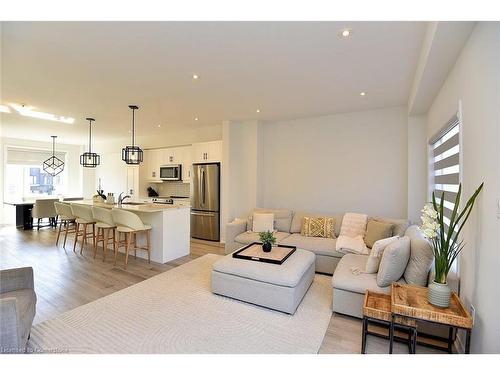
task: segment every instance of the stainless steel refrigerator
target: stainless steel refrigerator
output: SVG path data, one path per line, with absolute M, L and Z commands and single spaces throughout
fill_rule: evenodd
M 216 163 L 208 164 L 193 164 L 193 172 L 191 190 L 191 236 L 195 238 L 215 241 L 219 241 L 220 237 L 219 223 L 220 221 L 220 165 Z

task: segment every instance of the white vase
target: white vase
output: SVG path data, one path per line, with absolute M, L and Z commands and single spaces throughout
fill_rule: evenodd
M 434 281 L 429 284 L 428 289 L 428 301 L 433 305 L 444 308 L 448 307 L 450 303 L 451 294 L 451 290 L 447 283 L 438 283 Z

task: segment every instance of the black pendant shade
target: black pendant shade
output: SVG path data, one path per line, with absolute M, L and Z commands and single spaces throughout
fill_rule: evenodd
M 143 151 L 140 147 L 135 145 L 135 110 L 140 108 L 136 105 L 129 105 L 129 108 L 132 109 L 132 145 L 126 147 L 122 149 L 122 160 L 126 162 L 126 164 L 130 164 L 134 165 L 140 164 L 143 160 Z
M 86 118 L 87 121 L 89 121 L 89 150 L 88 152 L 84 152 L 80 157 L 80 164 L 84 167 L 90 168 L 94 168 L 100 164 L 100 155 L 96 153 L 93 153 L 91 149 L 92 123 L 92 122 L 96 120 L 92 118 Z
M 55 156 L 55 140 L 58 136 L 51 136 L 53 139 L 53 149 L 52 156 L 43 162 L 43 170 L 49 174 L 53 176 L 55 176 L 62 172 L 64 169 L 64 162 Z

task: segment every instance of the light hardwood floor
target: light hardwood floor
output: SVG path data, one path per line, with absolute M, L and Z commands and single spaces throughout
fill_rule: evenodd
M 57 248 L 55 244 L 57 231 L 49 228 L 29 231 L 19 230 L 12 226 L 0 226 L 0 269 L 30 266 L 34 268 L 36 293 L 38 297 L 35 324 L 81 305 L 85 304 L 122 289 L 209 253 L 224 254 L 222 244 L 196 240 L 191 240 L 191 251 L 190 255 L 165 264 L 150 263 L 140 258 L 129 257 L 128 270 L 123 270 L 123 256 L 119 255 L 117 266 L 113 266 L 113 257 L 109 255 L 104 263 L 101 250 L 94 260 L 91 246 L 86 246 L 82 256 L 72 251 L 72 237 L 68 237 L 66 250 L 62 248 L 62 240 Z M 361 342 L 361 320 L 333 313 L 331 320 L 320 349 L 320 353 L 359 353 Z M 388 342 L 382 338 L 368 337 L 367 353 L 388 353 Z M 407 353 L 407 347 L 402 344 L 396 344 L 394 352 Z M 417 350 L 421 353 L 429 353 L 433 351 L 419 346 Z

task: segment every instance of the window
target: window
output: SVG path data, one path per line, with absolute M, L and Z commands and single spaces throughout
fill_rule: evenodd
M 458 190 L 460 179 L 460 121 L 456 114 L 438 135 L 432 139 L 430 143 L 431 153 L 431 164 L 433 184 L 432 188 L 435 192 L 436 198 L 440 200 L 442 194 L 444 193 L 444 220 L 445 224 L 449 224 L 451 215 L 454 208 L 454 204 Z
M 44 161 L 53 154 L 49 151 L 30 149 L 26 149 L 11 147 L 7 147 L 7 162 L 5 168 L 5 177 L 4 181 L 5 187 L 4 193 L 6 199 L 14 201 L 25 198 L 34 198 L 48 196 L 55 196 L 67 193 L 67 171 L 65 170 L 60 174 L 54 177 L 44 171 L 42 165 Z M 57 155 L 61 160 L 65 160 L 65 153 L 58 152 Z

